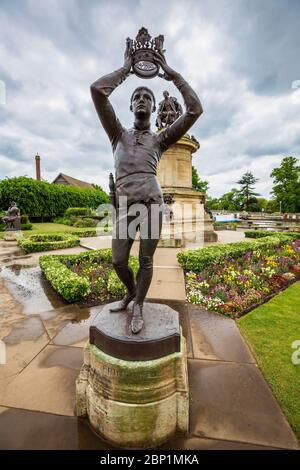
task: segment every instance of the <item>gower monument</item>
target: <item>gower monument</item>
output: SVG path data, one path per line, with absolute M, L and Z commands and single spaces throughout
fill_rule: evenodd
M 185 341 L 180 332 L 178 313 L 166 305 L 144 303 L 152 279 L 153 269 L 153 256 L 159 240 L 162 226 L 163 196 L 159 182 L 156 176 L 158 164 L 163 153 L 184 136 L 202 113 L 202 106 L 196 93 L 180 74 L 168 65 L 164 55 L 162 35 L 152 39 L 146 28 L 141 28 L 135 40 L 127 38 L 123 67 L 98 79 L 91 87 L 92 98 L 101 123 L 111 142 L 115 169 L 115 182 L 110 176 L 110 190 L 116 207 L 112 245 L 112 261 L 117 274 L 128 290 L 125 296 L 120 302 L 107 305 L 100 311 L 95 323 L 90 330 L 90 340 L 85 349 L 85 359 L 77 384 L 77 412 L 79 416 L 87 416 L 95 430 L 106 439 L 122 447 L 147 448 L 164 441 L 178 431 L 188 431 L 188 391 L 186 365 Z M 127 129 L 121 124 L 109 99 L 110 95 L 132 72 L 142 78 L 152 78 L 158 75 L 168 81 L 172 81 L 182 95 L 186 109 L 184 113 L 166 94 L 164 103 L 160 103 L 159 123 L 166 125 L 160 133 L 152 132 L 150 128 L 151 114 L 156 110 L 154 93 L 144 84 L 134 90 L 130 99 L 130 108 L 134 117 L 133 127 Z M 129 255 L 138 230 L 140 234 L 139 251 L 139 269 L 136 279 L 128 263 Z

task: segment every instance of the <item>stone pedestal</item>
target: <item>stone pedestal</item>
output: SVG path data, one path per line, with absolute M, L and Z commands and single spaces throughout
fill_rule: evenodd
M 146 303 L 144 307 L 145 326 L 139 335 L 133 335 L 129 330 L 130 318 L 129 312 L 110 313 L 108 304 L 97 317 L 97 324 L 91 327 L 90 339 L 85 348 L 83 365 L 76 384 L 77 416 L 87 417 L 95 431 L 103 438 L 118 447 L 140 449 L 156 447 L 166 441 L 177 433 L 187 433 L 189 408 L 186 349 L 185 342 L 179 327 L 178 313 L 166 305 Z
M 196 191 L 192 188 L 192 154 L 196 152 L 199 148 L 199 143 L 194 139 L 186 135 L 171 147 L 163 154 L 159 165 L 157 174 L 162 188 L 165 200 L 168 205 L 170 212 L 170 217 L 165 217 L 159 246 L 172 247 L 184 247 L 188 243 L 196 243 L 200 245 L 206 242 L 212 242 L 217 241 L 217 235 L 213 229 L 213 222 L 204 209 L 205 197 L 204 193 Z

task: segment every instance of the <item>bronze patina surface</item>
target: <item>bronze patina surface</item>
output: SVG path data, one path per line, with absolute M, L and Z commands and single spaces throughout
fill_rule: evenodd
M 130 324 L 131 322 L 131 315 L 127 315 L 123 312 L 110 313 L 110 307 L 116 304 L 107 304 L 98 316 L 96 325 L 90 327 L 90 343 L 95 345 L 102 351 L 114 357 L 125 360 L 146 361 L 160 358 L 173 353 L 180 351 L 180 337 L 179 316 L 177 312 L 168 306 L 163 304 L 151 303 L 146 302 L 144 305 L 144 326 L 138 335 L 132 333 Z

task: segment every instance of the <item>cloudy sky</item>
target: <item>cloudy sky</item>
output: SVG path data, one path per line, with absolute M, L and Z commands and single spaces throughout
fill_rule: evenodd
M 41 156 L 43 179 L 52 181 L 59 172 L 107 187 L 108 175 L 113 166 L 110 144 L 99 123 L 90 96 L 89 85 L 102 75 L 119 68 L 122 64 L 126 36 L 134 37 L 141 26 L 145 26 L 153 36 L 165 34 L 166 59 L 172 67 L 180 72 L 195 88 L 203 104 L 204 113 L 191 131 L 200 142 L 201 148 L 194 157 L 194 164 L 203 178 L 209 181 L 211 195 L 218 196 L 229 190 L 244 172 L 250 170 L 260 179 L 256 190 L 268 197 L 272 182 L 269 176 L 272 168 L 280 163 L 284 155 L 300 155 L 300 36 L 299 32 L 300 8 L 299 0 L 132 0 L 0 0 L 0 93 L 0 178 L 24 175 L 35 177 L 34 156 L 37 151 Z M 129 96 L 135 87 L 143 83 L 152 88 L 160 101 L 164 88 L 180 99 L 180 95 L 173 84 L 157 77 L 149 82 L 131 75 L 111 96 L 111 100 L 124 126 L 131 127 L 132 115 L 129 110 Z

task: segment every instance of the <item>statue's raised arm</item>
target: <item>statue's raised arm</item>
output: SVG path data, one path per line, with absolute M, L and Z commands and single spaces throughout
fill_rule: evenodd
M 133 41 L 127 38 L 126 43 L 126 48 L 124 56 L 124 65 L 119 69 L 111 73 L 100 78 L 91 85 L 91 93 L 94 104 L 101 123 L 109 138 L 113 147 L 114 148 L 122 132 L 123 128 L 108 98 L 115 88 L 121 84 L 129 75 L 132 63 L 132 54 L 131 50 Z

